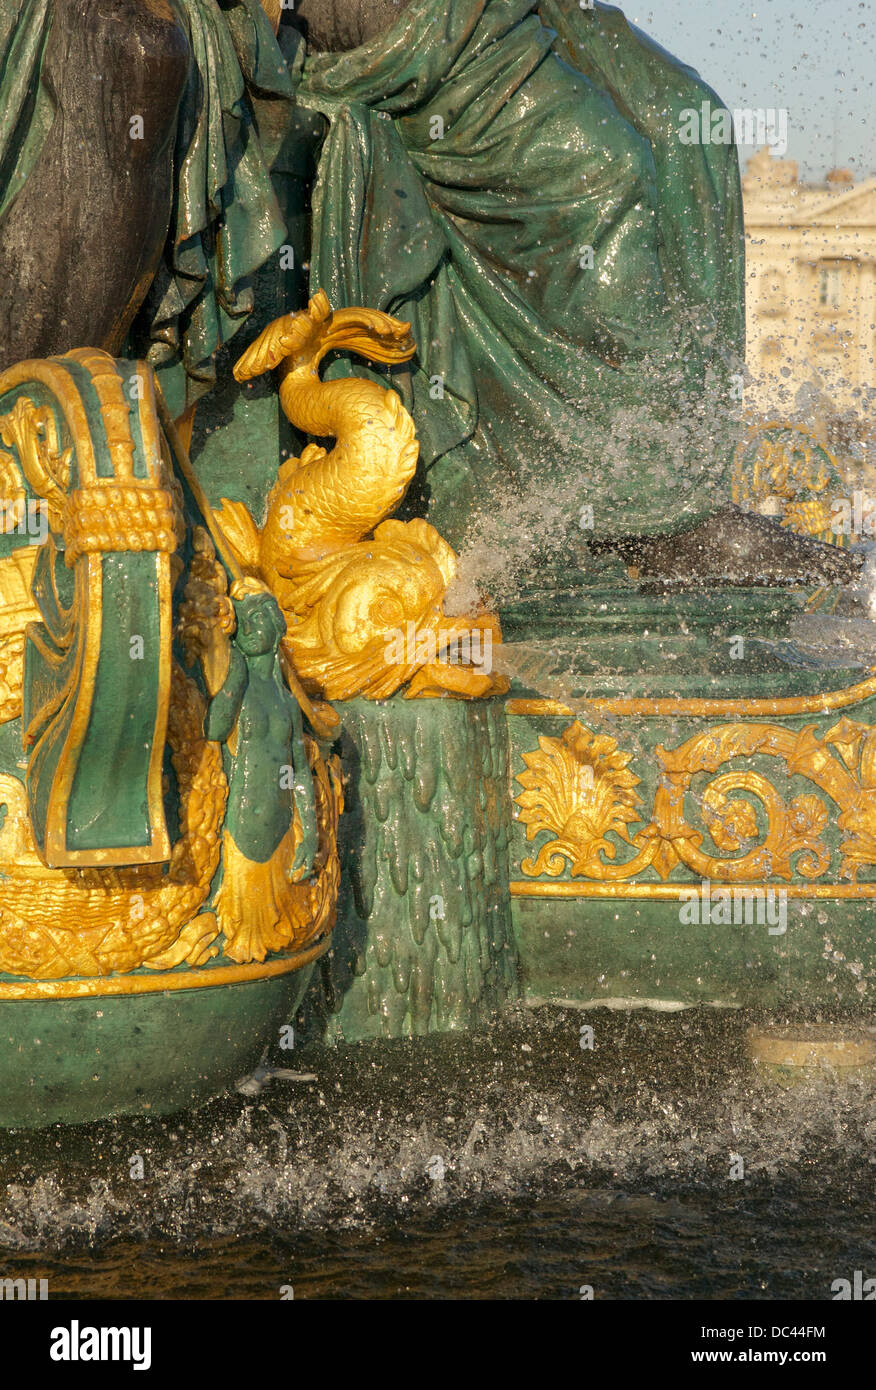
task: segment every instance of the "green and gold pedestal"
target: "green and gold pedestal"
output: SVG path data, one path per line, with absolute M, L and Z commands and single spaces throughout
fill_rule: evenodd
M 20 363 L 0 375 L 0 472 L 14 519 L 0 534 L 0 1126 L 89 1121 L 134 1112 L 164 1113 L 203 1103 L 252 1069 L 281 1027 L 291 1023 L 315 961 L 327 948 L 334 920 L 339 874 L 335 831 L 343 799 L 338 764 L 303 733 L 301 711 L 282 673 L 278 647 L 285 629 L 275 598 L 257 583 L 230 595 L 238 571 L 221 563 L 206 528 L 211 514 L 147 365 L 83 347 L 58 358 Z M 235 690 L 219 699 L 219 729 L 210 718 L 230 670 Z
M 348 804 L 356 808 L 341 827 L 343 886 L 328 983 L 323 972 L 308 994 L 307 1010 L 320 1035 L 335 1040 L 473 1026 L 511 997 L 636 1005 L 796 1006 L 866 1013 L 876 978 L 876 678 L 861 669 L 807 669 L 789 634 L 810 596 L 802 590 L 757 589 L 648 595 L 632 585 L 618 565 L 604 584 L 562 595 L 541 595 L 501 614 L 505 644 L 498 656 L 513 678 L 509 696 L 485 702 L 391 700 L 340 706 L 347 738 Z
M 808 592 L 799 589 L 731 589 L 648 595 L 614 577 L 614 584 L 573 593 L 567 608 L 523 605 L 503 616 L 509 651 L 523 676 L 506 705 L 510 745 L 512 819 L 509 878 L 523 987 L 528 997 L 666 1004 L 798 1005 L 865 1010 L 872 999 L 876 961 L 876 679 L 863 669 L 813 668 L 794 638 L 806 633 Z M 578 614 L 578 632 L 570 631 L 570 610 Z

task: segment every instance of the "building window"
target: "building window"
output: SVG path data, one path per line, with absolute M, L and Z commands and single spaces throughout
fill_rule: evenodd
M 842 265 L 838 263 L 825 263 L 820 266 L 818 271 L 819 303 L 822 308 L 837 309 L 842 308 Z

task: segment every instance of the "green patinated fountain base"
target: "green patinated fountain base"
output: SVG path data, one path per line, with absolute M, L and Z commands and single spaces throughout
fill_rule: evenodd
M 295 1021 L 297 1040 L 340 1042 L 481 1027 L 513 998 L 664 1007 L 704 1004 L 784 1009 L 788 1005 L 868 1013 L 876 974 L 876 732 L 876 680 L 862 669 L 817 669 L 797 661 L 789 623 L 804 610 L 806 594 L 758 590 L 650 597 L 616 582 L 531 620 L 524 607 L 503 616 L 507 642 L 499 655 L 513 677 L 509 696 L 482 701 L 424 700 L 352 701 L 339 706 L 347 805 L 339 827 L 342 883 L 332 949 L 320 962 L 284 976 L 167 992 L 78 999 L 0 1000 L 0 1125 L 76 1122 L 138 1111 L 161 1114 L 199 1104 L 251 1070 L 282 1025 Z M 745 894 L 768 900 L 745 909 Z
M 278 1038 L 281 1027 L 291 1023 L 313 968 L 309 966 L 272 977 L 210 987 L 83 998 L 0 1001 L 0 1127 L 38 1127 L 56 1123 L 82 1123 L 127 1114 L 167 1114 L 197 1106 L 224 1092 L 256 1067 L 266 1046 Z
M 807 666 L 790 633 L 810 597 L 804 590 L 740 589 L 648 595 L 631 584 L 616 561 L 599 570 L 600 583 L 532 597 L 503 613 L 503 662 L 513 679 L 509 697 L 485 702 L 393 701 L 341 705 L 349 808 L 341 827 L 344 880 L 334 952 L 305 1001 L 310 1034 L 334 1041 L 474 1026 L 518 991 L 526 998 L 642 1005 L 833 1006 L 866 1012 L 876 980 L 876 821 L 868 736 L 876 721 L 876 684 L 865 670 Z
M 864 668 L 815 666 L 801 645 L 821 620 L 805 616 L 809 591 L 764 589 L 645 594 L 614 573 L 612 583 L 570 590 L 549 609 L 539 595 L 502 615 L 508 655 L 519 679 L 506 706 L 511 753 L 513 816 L 509 871 L 523 992 L 534 999 L 766 1006 L 793 1004 L 867 1009 L 876 980 L 876 819 L 869 731 L 876 723 L 876 683 Z
M 876 969 L 876 930 L 872 902 L 788 900 L 787 927 L 781 935 L 766 923 L 680 923 L 680 903 L 619 899 L 590 900 L 514 899 L 514 923 L 524 997 L 534 1002 L 549 1001 L 629 1007 L 713 1006 L 779 1009 L 801 1006 L 871 1013 Z

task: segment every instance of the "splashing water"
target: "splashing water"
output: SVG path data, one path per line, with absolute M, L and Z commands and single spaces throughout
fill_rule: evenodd
M 656 419 L 652 407 L 644 402 L 639 409 L 617 408 L 605 424 L 571 411 L 561 435 L 564 441 L 563 458 L 559 461 L 536 440 L 527 440 L 527 455 L 539 477 L 530 483 L 525 476 L 490 486 L 488 499 L 472 518 L 458 557 L 457 575 L 449 587 L 444 606 L 449 617 L 473 610 L 482 595 L 500 606 L 514 599 L 535 565 L 577 554 L 586 569 L 587 559 L 581 556 L 581 544 L 590 534 L 590 519 L 582 521 L 582 507 L 595 503 L 594 534 L 626 535 L 643 529 L 625 518 L 623 505 L 609 499 L 634 495 L 638 470 L 647 481 L 656 473 L 671 491 L 673 508 L 697 518 L 703 512 L 703 497 L 720 497 L 727 458 L 745 433 L 733 403 L 720 394 L 711 378 L 702 392 L 685 396 L 678 414 L 667 420 Z M 639 364 L 643 381 L 655 370 L 645 359 Z M 661 517 L 655 516 L 646 530 L 661 530 Z M 549 484 L 544 480 L 553 472 L 556 479 Z
M 872 1191 L 876 1174 L 876 1091 L 867 1075 L 843 1083 L 829 1073 L 784 1090 L 757 1078 L 744 1053 L 745 1016 L 698 1009 L 676 1014 L 587 1012 L 596 1045 L 582 1049 L 580 1011 L 544 1007 L 518 1010 L 486 1033 L 371 1043 L 307 1054 L 317 1081 L 302 1085 L 271 1078 L 257 1098 L 227 1097 L 192 1117 L 116 1121 L 83 1129 L 10 1134 L 0 1138 L 0 1168 L 6 1195 L 0 1222 L 1 1271 L 48 1275 L 51 1290 L 89 1297 L 181 1292 L 179 1296 L 272 1297 L 288 1278 L 299 1296 L 391 1296 L 418 1289 L 435 1296 L 516 1296 L 524 1293 L 576 1297 L 578 1283 L 595 1283 L 606 1296 L 694 1296 L 725 1296 L 802 1295 L 828 1297 L 829 1282 L 874 1255 Z M 131 1178 L 134 1155 L 143 1157 L 144 1178 Z M 731 1179 L 733 1159 L 742 1157 L 745 1178 Z

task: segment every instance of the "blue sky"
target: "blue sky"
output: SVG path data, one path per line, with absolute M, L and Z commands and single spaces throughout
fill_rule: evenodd
M 835 135 L 838 163 L 849 166 L 859 178 L 876 172 L 876 4 L 873 0 L 681 0 L 619 0 L 625 15 L 663 46 L 698 70 L 729 107 L 786 108 L 789 114 L 789 157 L 799 160 L 802 177 L 820 180 L 834 163 Z M 740 150 L 743 161 L 752 150 Z

